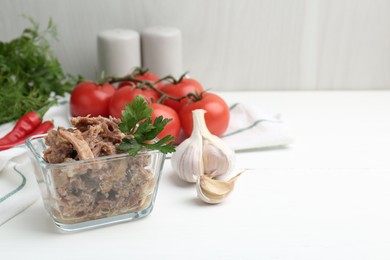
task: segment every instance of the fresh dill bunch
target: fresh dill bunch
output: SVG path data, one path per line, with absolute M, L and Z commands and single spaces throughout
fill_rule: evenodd
M 35 111 L 44 106 L 48 101 L 49 97 L 54 96 L 62 96 L 66 93 L 70 92 L 80 79 L 65 73 L 62 68 L 58 60 L 51 49 L 48 38 L 57 39 L 57 29 L 51 18 L 45 30 L 40 31 L 39 26 L 33 19 L 26 17 L 31 23 L 31 27 L 24 29 L 22 35 L 8 42 L 4 42 L 0 41 L 0 124 L 11 121 L 16 120 L 29 111 Z

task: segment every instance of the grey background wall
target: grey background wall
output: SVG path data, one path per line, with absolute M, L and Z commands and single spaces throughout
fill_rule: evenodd
M 185 69 L 194 77 L 198 79 L 208 88 L 220 90 L 321 90 L 390 89 L 390 1 L 386 0 L 108 0 L 0 0 L 0 41 L 7 41 L 20 35 L 21 31 L 30 23 L 20 16 L 24 14 L 34 18 L 43 28 L 51 16 L 58 27 L 59 41 L 51 44 L 66 72 L 81 74 L 90 79 L 96 78 L 97 70 L 97 52 L 96 39 L 97 33 L 103 30 L 117 28 L 125 28 L 141 30 L 149 26 L 162 25 L 177 27 L 183 32 L 183 60 Z

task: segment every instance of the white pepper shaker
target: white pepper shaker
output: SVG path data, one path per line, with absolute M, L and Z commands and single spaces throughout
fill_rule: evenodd
M 107 76 L 113 76 L 120 77 L 129 74 L 136 67 L 141 67 L 140 36 L 138 32 L 130 29 L 113 29 L 100 32 L 98 35 L 97 50 L 98 48 L 98 62 L 99 72 Z
M 177 78 L 181 76 L 184 73 L 182 67 L 182 35 L 180 30 L 176 28 L 163 26 L 155 26 L 144 29 L 141 33 L 142 66 L 160 77 L 171 75 Z

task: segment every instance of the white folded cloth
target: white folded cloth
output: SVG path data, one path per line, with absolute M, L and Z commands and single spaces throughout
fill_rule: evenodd
M 39 198 L 39 192 L 29 158 L 28 159 L 26 148 L 21 146 L 0 152 L 0 225 L 1 225 L 24 210 Z
M 256 149 L 272 148 L 275 147 L 290 145 L 294 140 L 291 129 L 281 119 L 281 115 L 273 115 L 255 106 L 238 103 L 230 106 L 230 120 L 228 128 L 222 138 L 228 145 L 236 151 L 246 151 Z
M 273 116 L 257 107 L 241 104 L 236 104 L 230 107 L 231 114 L 229 126 L 225 134 L 222 138 L 236 151 L 247 151 L 253 149 L 276 147 L 281 146 L 285 146 L 293 142 L 293 138 L 289 129 L 279 116 Z M 11 149 L 0 152 L 0 225 L 1 225 L 24 210 L 39 198 L 39 189 L 32 171 L 31 161 L 29 160 L 26 147 L 23 145 Z M 54 120 L 55 127 L 59 126 L 70 127 L 69 118 L 69 103 L 65 98 L 60 104 L 49 109 L 43 120 Z M 0 126 L 0 137 L 4 135 L 10 131 L 14 124 L 8 123 Z
M 11 149 L 0 151 L 0 226 L 10 219 L 18 214 L 35 202 L 39 197 L 39 189 L 32 169 L 32 165 L 27 153 L 27 149 L 24 144 Z M 55 127 L 60 126 L 69 127 L 69 104 L 65 100 L 61 100 L 59 105 L 51 107 L 44 117 L 43 120 L 53 120 Z M 12 130 L 14 123 L 8 123 L 0 126 L 0 138 Z

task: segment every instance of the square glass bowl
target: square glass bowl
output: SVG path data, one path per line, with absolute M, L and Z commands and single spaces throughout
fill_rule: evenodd
M 122 222 L 133 220 L 147 216 L 152 211 L 165 158 L 164 154 L 158 151 L 149 151 L 140 153 L 134 157 L 127 154 L 120 154 L 101 157 L 93 159 L 55 164 L 47 163 L 43 158 L 43 151 L 47 148 L 44 141 L 45 134 L 29 138 L 26 142 L 31 160 L 34 166 L 34 171 L 41 193 L 45 208 L 56 225 L 61 231 L 77 231 Z

